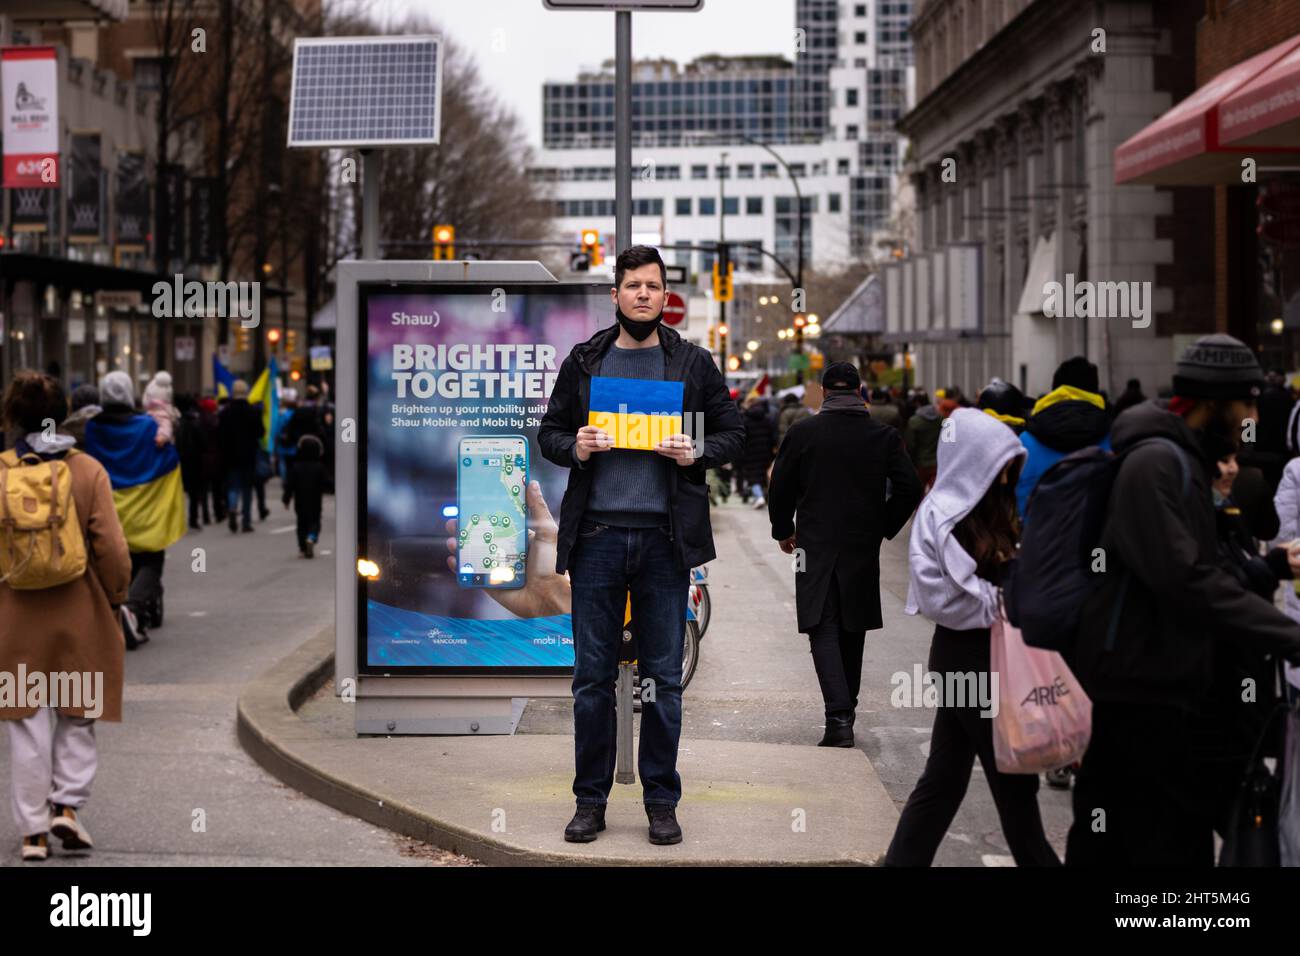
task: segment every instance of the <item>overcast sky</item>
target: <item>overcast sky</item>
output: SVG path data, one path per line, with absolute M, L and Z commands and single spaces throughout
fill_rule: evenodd
M 484 78 L 523 120 L 530 143 L 541 145 L 541 84 L 547 80 L 572 80 L 582 68 L 596 68 L 614 53 L 614 13 L 605 11 L 591 13 L 545 10 L 542 0 L 368 0 L 380 22 L 400 21 L 408 12 L 423 12 L 438 22 L 440 30 L 473 55 Z M 641 13 L 633 15 L 633 57 L 670 57 L 682 63 L 705 53 L 740 54 L 776 54 L 793 57 L 794 0 L 707 0 L 699 13 Z

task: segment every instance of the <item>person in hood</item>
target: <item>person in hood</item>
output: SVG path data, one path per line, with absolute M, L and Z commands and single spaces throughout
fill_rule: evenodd
M 777 445 L 781 443 L 789 429 L 796 422 L 811 416 L 812 412 L 803 402 L 800 395 L 792 393 L 783 396 L 777 426 Z
M 885 859 L 885 866 L 929 866 L 966 794 L 975 759 L 979 759 L 997 808 L 1004 836 L 1018 866 L 1060 866 L 1060 862 L 1045 835 L 1037 802 L 1038 776 L 1031 774 L 1004 774 L 997 769 L 993 739 L 993 722 L 987 716 L 997 705 L 996 687 L 991 676 L 991 627 L 1000 615 L 999 580 L 1017 545 L 1019 524 L 1015 501 L 1016 481 L 1026 453 L 1011 429 L 977 409 L 958 409 L 952 414 L 945 439 L 938 444 L 938 478 L 914 518 L 909 551 L 910 581 L 906 613 L 923 614 L 935 624 L 927 670 L 938 675 L 940 688 L 984 687 L 977 701 L 941 699 L 936 713 L 925 770 L 905 805 Z
M 560 512 L 555 571 L 571 578 L 574 651 L 575 814 L 565 830 L 566 842 L 591 842 L 604 827 L 604 814 L 615 768 L 615 686 L 627 598 L 637 627 L 640 678 L 653 681 L 657 701 L 642 711 L 638 762 L 651 844 L 676 844 L 683 838 L 674 812 L 682 793 L 676 766 L 681 723 L 683 641 L 690 569 L 715 558 L 705 481 L 707 469 L 737 458 L 742 450 L 746 431 L 712 355 L 661 323 L 666 287 L 664 263 L 655 248 L 634 245 L 617 256 L 611 297 L 616 322 L 574 347 L 561 364 L 537 438 L 543 457 L 570 472 Z M 613 447 L 613 436 L 588 423 L 591 382 L 594 376 L 681 382 L 683 422 L 692 423 L 696 438 L 681 433 L 662 438 L 652 451 Z
M 922 495 L 920 480 L 908 458 L 899 431 L 874 419 L 857 391 L 860 375 L 850 363 L 833 363 L 823 373 L 824 400 L 818 414 L 796 424 L 788 431 L 775 461 L 769 493 L 769 513 L 773 537 L 786 554 L 798 554 L 795 577 L 798 630 L 807 634 L 825 708 L 825 733 L 819 746 L 851 747 L 861 675 L 865 632 L 883 627 L 879 590 L 879 554 L 882 538 L 892 539 L 908 520 Z
M 1110 450 L 1109 435 L 1111 419 L 1099 389 L 1097 367 L 1079 355 L 1065 361 L 1055 370 L 1051 390 L 1035 403 L 1020 438 L 1028 454 L 1016 488 L 1018 512 L 1024 518 L 1029 497 L 1044 473 L 1068 454 L 1092 445 Z
M 1142 392 L 1140 380 L 1136 378 L 1131 378 L 1127 380 L 1125 389 L 1116 400 L 1114 404 L 1114 412 L 1116 416 L 1131 407 L 1147 400 L 1147 396 Z
M 102 411 L 98 388 L 91 384 L 82 384 L 73 390 L 70 403 L 71 410 L 58 429 L 74 439 L 75 447 L 83 448 L 86 422 L 92 419 Z
M 943 422 L 939 409 L 935 404 L 927 402 L 919 407 L 908 421 L 904 432 L 905 444 L 909 457 L 913 463 L 922 482 L 924 490 L 928 492 L 934 483 L 937 470 L 937 450 Z
M 297 522 L 297 534 L 300 554 L 309 559 L 314 557 L 314 548 L 320 533 L 325 477 L 323 462 L 323 442 L 315 435 L 305 434 L 299 438 L 296 453 L 288 467 L 283 489 L 283 503 L 287 509 L 293 501 Z
M 0 580 L 0 674 L 96 674 L 96 701 L 47 701 L 48 707 L 7 693 L 0 714 L 8 729 L 13 813 L 22 841 L 21 860 L 46 860 L 50 835 L 60 837 L 64 850 L 88 850 L 93 843 L 79 814 L 89 799 L 97 767 L 95 720 L 121 722 L 124 662 L 122 633 L 117 622 L 118 607 L 126 600 L 132 567 L 107 472 L 96 458 L 74 450 L 70 435 L 46 435 L 44 422 L 65 419 L 68 407 L 62 390 L 54 379 L 33 371 L 16 372 L 0 404 L 0 417 L 18 436 L 14 450 L 4 454 L 4 468 L 17 467 L 19 454 L 29 463 L 62 461 L 67 468 L 77 520 L 86 543 L 87 569 L 83 575 L 54 587 L 16 590 Z
M 979 392 L 977 407 L 1009 427 L 1018 435 L 1022 433 L 1026 422 L 1025 416 L 1028 404 L 1022 392 L 1016 387 L 995 376 L 986 387 Z
M 1111 491 L 1100 541 L 1107 569 L 1085 604 L 1070 664 L 1092 701 L 1092 736 L 1073 789 L 1074 819 L 1067 843 L 1066 864 L 1084 866 L 1212 866 L 1214 857 L 1211 785 L 1199 774 L 1193 720 L 1215 692 L 1215 642 L 1222 641 L 1300 662 L 1300 627 L 1221 564 L 1212 488 L 1224 448 L 1236 449 L 1244 420 L 1253 416 L 1263 376 L 1251 348 L 1231 336 L 1219 334 L 1199 338 L 1179 359 L 1173 380 L 1174 397 L 1136 405 L 1117 417 L 1111 435 L 1115 451 L 1123 456 Z M 1097 827 L 1097 810 L 1105 811 L 1105 827 Z

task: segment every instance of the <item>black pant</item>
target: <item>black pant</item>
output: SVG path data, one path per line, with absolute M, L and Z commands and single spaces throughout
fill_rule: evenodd
M 827 716 L 840 715 L 851 716 L 856 710 L 860 685 L 865 632 L 851 632 L 843 629 L 838 583 L 832 572 L 823 608 L 821 620 L 808 634 L 814 664 L 822 694 Z
M 131 552 L 130 556 L 132 572 L 127 604 L 142 623 L 148 620 L 146 609 L 160 598 L 163 592 L 162 577 L 166 551 L 154 552 Z
M 208 481 L 203 478 L 196 478 L 187 490 L 189 502 L 189 522 L 192 527 L 200 527 L 200 512 L 204 523 L 211 523 L 208 497 L 209 493 Z
M 1037 774 L 1003 774 L 997 769 L 993 743 L 992 718 L 980 716 L 982 707 L 973 701 L 962 707 L 948 706 L 950 701 L 937 708 L 926 768 L 906 804 L 885 859 L 885 866 L 930 866 L 933 859 L 966 794 L 976 756 L 980 760 L 996 806 L 1004 836 L 1017 866 L 1059 866 L 1061 862 L 1045 836 L 1037 800 L 1039 781 Z M 988 629 L 957 631 L 936 625 L 928 666 L 931 671 L 987 674 L 990 667 L 990 635 Z
M 1068 837 L 1066 863 L 1071 866 L 1144 867 L 1210 867 L 1214 862 L 1209 783 L 1200 779 L 1191 744 L 1191 717 L 1171 706 L 1093 701 L 1091 740 L 1076 779 L 1073 796 L 1074 820 Z

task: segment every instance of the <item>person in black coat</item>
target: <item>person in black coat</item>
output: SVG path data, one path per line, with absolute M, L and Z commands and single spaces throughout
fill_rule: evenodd
M 821 746 L 853 747 L 853 729 L 866 631 L 883 627 L 879 590 L 879 549 L 883 538 L 894 538 L 922 499 L 922 485 L 897 429 L 873 419 L 857 391 L 860 376 L 849 363 L 835 363 L 825 370 L 822 381 L 825 396 L 819 413 L 790 427 L 775 460 L 769 493 L 769 513 L 773 537 L 785 552 L 795 556 L 797 628 L 808 635 L 825 706 L 826 730 Z
M 740 471 L 742 482 L 754 499 L 753 506 L 757 510 L 766 504 L 765 493 L 768 469 L 773 460 L 777 442 L 775 428 L 769 416 L 764 402 L 758 398 L 753 398 L 745 403 L 743 419 L 745 431 L 743 452 L 740 462 Z
M 251 521 L 252 498 L 255 482 L 256 459 L 264 429 L 260 411 L 249 404 L 247 399 L 249 391 L 246 381 L 239 379 L 232 385 L 230 401 L 220 410 L 218 425 L 218 437 L 226 479 L 227 499 L 227 517 L 230 531 L 237 531 L 237 515 L 242 513 L 242 530 L 250 533 L 253 529 Z M 242 495 L 242 510 L 237 509 Z
M 314 546 L 319 537 L 321 526 L 322 503 L 325 484 L 325 472 L 323 462 L 323 444 L 319 438 L 313 435 L 304 435 L 298 440 L 297 453 L 288 468 L 284 482 L 282 500 L 287 509 L 293 501 L 297 522 L 297 535 L 300 554 L 308 558 L 314 558 Z
M 202 524 L 211 524 L 208 497 L 208 478 L 203 468 L 204 442 L 200 409 L 192 396 L 184 395 L 179 397 L 178 402 L 181 418 L 176 438 L 176 444 L 180 460 L 183 487 L 189 501 L 189 523 L 191 530 L 202 531 Z M 200 524 L 200 512 L 204 518 Z

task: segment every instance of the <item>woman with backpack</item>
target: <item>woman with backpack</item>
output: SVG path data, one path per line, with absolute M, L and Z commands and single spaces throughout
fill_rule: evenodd
M 1044 834 L 1037 798 L 1039 781 L 1036 774 L 1003 774 L 997 769 L 993 741 L 993 721 L 984 715 L 998 704 L 990 670 L 991 626 L 1000 614 L 999 582 L 1004 565 L 1015 553 L 1019 529 L 1015 488 L 1026 451 L 1010 428 L 979 410 L 959 408 L 951 413 L 938 446 L 936 482 L 916 512 L 909 549 L 910 583 L 906 613 L 922 613 L 936 624 L 927 669 L 938 674 L 940 690 L 959 687 L 987 688 L 984 700 L 939 700 L 926 767 L 905 806 L 884 862 L 890 866 L 929 866 L 966 794 L 975 758 L 979 758 L 994 799 L 1007 843 L 1018 866 L 1060 866 L 1060 861 Z
M 127 598 L 131 567 L 126 542 L 116 512 L 109 477 L 97 459 L 74 450 L 72 437 L 44 432 L 43 422 L 65 420 L 68 405 L 57 380 L 37 372 L 18 372 L 0 404 L 5 426 L 21 437 L 0 459 L 6 510 L 19 502 L 32 519 L 48 516 L 40 532 L 23 531 L 21 523 L 0 533 L 0 672 L 17 674 L 22 666 L 29 678 L 21 698 L 0 711 L 9 733 L 13 811 L 22 837 L 21 859 L 46 860 L 50 833 L 61 839 L 64 850 L 89 849 L 93 843 L 78 813 L 88 800 L 97 765 L 94 720 L 121 721 L 124 646 L 116 610 Z M 35 547 L 32 558 L 14 563 L 11 554 L 26 555 L 32 543 L 23 537 L 49 538 L 49 522 L 63 512 L 74 524 L 58 536 L 62 553 L 56 560 L 52 547 Z M 42 699 L 31 699 L 31 676 L 44 674 L 47 691 Z M 71 693 L 74 700 L 54 699 L 61 692 Z M 68 501 L 56 489 L 71 487 Z M 47 473 L 56 477 L 56 486 L 45 483 Z

